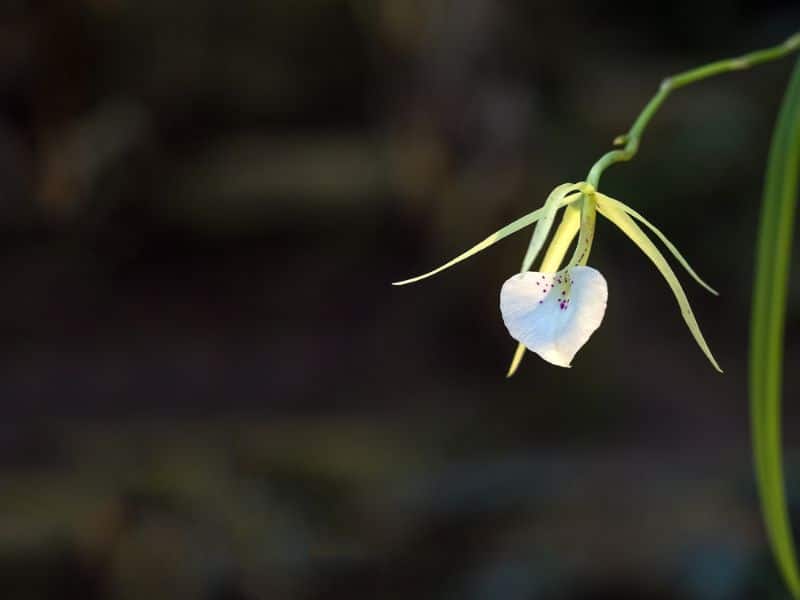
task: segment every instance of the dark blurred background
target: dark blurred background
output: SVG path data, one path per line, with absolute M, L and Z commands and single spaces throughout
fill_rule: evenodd
M 514 348 L 497 310 L 500 285 L 518 266 L 530 234 L 522 233 L 433 280 L 403 289 L 388 283 L 431 268 L 538 205 L 556 184 L 583 179 L 590 166 L 631 123 L 664 76 L 713 60 L 778 43 L 799 28 L 800 7 L 793 1 L 681 0 L 632 12 L 623 2 L 493 0 L 74 0 L 70 2 L 5 0 L 0 7 L 0 392 L 0 596 L 11 599 L 504 599 L 732 599 L 785 597 L 767 552 L 751 471 L 745 374 L 754 236 L 769 137 L 792 59 L 704 82 L 673 95 L 648 128 L 637 160 L 608 170 L 601 189 L 633 205 L 664 230 L 722 296 L 714 299 L 681 274 L 706 337 L 727 373 L 716 375 L 686 330 L 669 290 L 643 255 L 606 221 L 600 223 L 592 262 L 609 280 L 610 302 L 603 326 L 566 371 L 528 355 L 514 380 L 503 379 Z M 800 286 L 790 297 L 786 397 L 790 501 L 800 510 L 800 413 L 792 401 L 800 387 Z

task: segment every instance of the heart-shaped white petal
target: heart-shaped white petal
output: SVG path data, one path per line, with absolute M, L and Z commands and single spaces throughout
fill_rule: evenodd
M 554 273 L 542 273 L 530 271 L 512 276 L 503 285 L 500 296 L 500 308 L 504 322 L 511 336 L 547 361 L 558 366 L 569 367 L 572 359 L 602 322 L 607 302 L 607 284 L 600 272 L 590 267 L 578 266 Z

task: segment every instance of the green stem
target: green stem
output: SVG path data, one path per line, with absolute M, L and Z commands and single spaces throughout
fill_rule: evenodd
M 782 58 L 800 48 L 800 32 L 793 35 L 780 45 L 746 54 L 736 58 L 717 61 L 664 79 L 658 91 L 643 109 L 627 134 L 617 138 L 616 143 L 624 143 L 624 147 L 604 154 L 591 168 L 585 181 L 597 188 L 602 174 L 612 164 L 629 161 L 636 155 L 642 135 L 648 123 L 672 91 L 688 85 L 722 73 L 741 70 Z

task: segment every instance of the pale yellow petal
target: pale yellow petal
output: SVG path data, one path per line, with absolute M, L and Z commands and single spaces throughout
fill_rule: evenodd
M 579 230 L 581 212 L 577 204 L 573 203 L 566 207 L 561 221 L 546 252 L 540 268 L 541 272 L 554 272 L 559 269 L 569 247 Z M 517 370 L 525 353 L 525 346 L 519 342 L 506 376 L 509 378 L 513 376 Z M 529 266 L 523 265 L 523 271 L 527 271 Z
M 543 212 L 539 220 L 533 233 L 532 238 L 522 264 L 522 272 L 529 270 L 545 243 L 552 227 L 558 210 L 562 205 L 565 198 L 569 193 L 578 189 L 578 185 L 567 183 L 558 186 L 551 192 L 542 208 Z M 577 194 L 574 199 L 577 200 L 581 194 Z
M 554 272 L 559 270 L 569 247 L 579 230 L 581 217 L 581 211 L 578 203 L 572 203 L 565 210 L 562 219 L 539 267 L 539 271 L 544 272 Z M 522 271 L 530 270 L 526 268 Z
M 689 329 L 695 340 L 714 367 L 720 372 L 723 372 L 713 355 L 704 338 L 690 306 L 688 299 L 676 276 L 666 260 L 659 250 L 625 211 L 598 194 L 598 211 L 610 220 L 626 234 L 644 253 L 653 263 L 668 283 L 678 303 L 683 317 Z
M 695 281 L 711 293 L 715 295 L 719 295 L 717 291 L 708 284 L 698 275 L 679 251 L 661 231 L 631 207 L 619 201 L 607 196 L 598 193 L 598 197 L 601 197 L 603 201 L 620 209 L 639 221 L 651 230 L 662 242 L 673 255 L 676 259 Z
M 513 376 L 517 370 L 521 362 L 526 349 L 523 343 L 518 343 L 518 345 L 513 356 L 511 364 L 507 373 L 505 377 L 509 378 Z
M 400 286 L 420 281 L 437 274 L 459 263 L 489 247 L 499 241 L 536 222 L 548 213 L 576 201 L 581 194 L 568 195 L 570 188 L 574 189 L 574 184 L 564 184 L 555 189 L 566 188 L 566 193 L 559 195 L 558 200 L 554 205 L 551 200 L 551 206 L 546 205 L 514 221 L 492 234 L 476 245 L 439 267 L 421 275 L 408 279 L 391 283 L 392 285 Z
M 585 193 L 580 204 L 580 233 L 579 238 L 570 261 L 570 265 L 575 265 L 584 266 L 587 264 L 593 241 L 595 231 L 597 206 L 596 205 L 596 194 L 592 187 L 590 193 Z

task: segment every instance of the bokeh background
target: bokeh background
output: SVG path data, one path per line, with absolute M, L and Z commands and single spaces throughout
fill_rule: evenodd
M 493 0 L 41 0 L 6 0 L 0 7 L 0 453 L 0 595 L 10 599 L 424 599 L 507 600 L 784 598 L 767 551 L 751 471 L 745 367 L 756 218 L 770 132 L 792 60 L 704 82 L 673 95 L 649 127 L 636 161 L 609 169 L 601 186 L 660 225 L 722 296 L 712 298 L 682 275 L 700 322 L 726 374 L 716 375 L 692 340 L 667 287 L 643 255 L 607 222 L 600 222 L 592 261 L 609 280 L 610 300 L 605 322 L 567 371 L 528 356 L 514 380 L 502 377 L 515 347 L 498 316 L 498 287 L 519 265 L 529 234 L 518 235 L 423 285 L 393 289 L 388 283 L 431 268 L 538 205 L 557 183 L 578 180 L 633 120 L 664 76 L 715 59 L 778 43 L 798 28 L 800 9 L 793 1 L 679 0 L 631 12 L 624 2 Z M 800 286 L 790 298 L 787 365 L 787 435 L 791 503 L 800 509 L 799 414 Z

